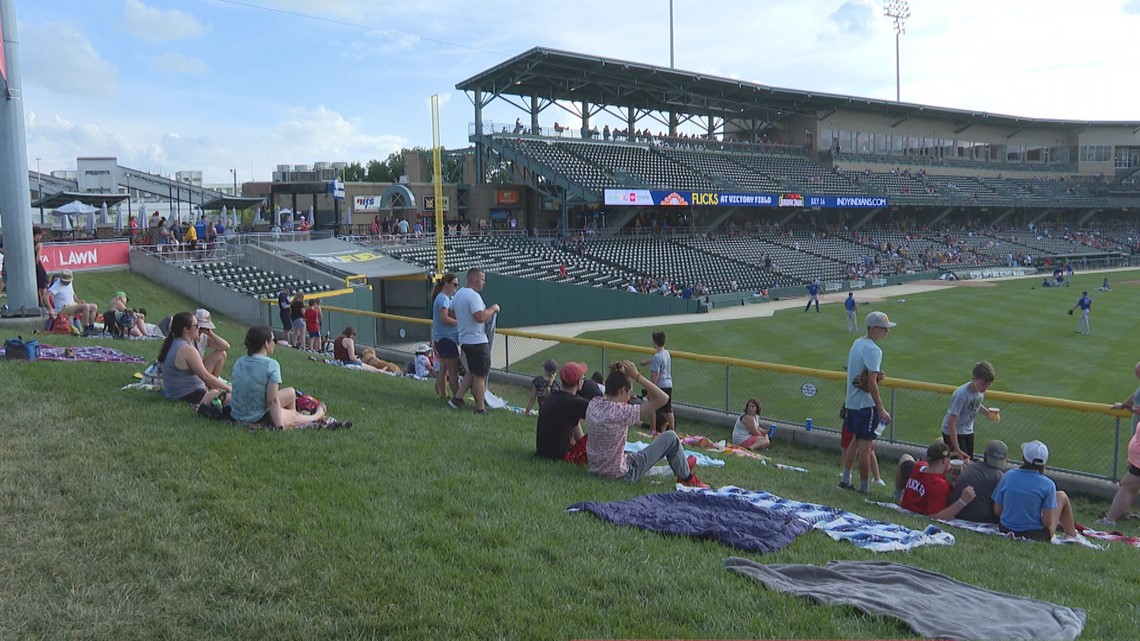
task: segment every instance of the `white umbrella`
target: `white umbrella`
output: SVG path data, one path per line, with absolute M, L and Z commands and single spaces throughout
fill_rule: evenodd
M 115 206 L 116 211 L 115 224 L 115 230 L 120 231 L 124 230 L 127 226 L 124 218 L 124 213 L 122 209 L 121 204 Z
M 258 224 L 262 222 L 261 216 L 262 210 L 261 206 L 256 206 L 254 212 L 254 218 L 253 223 Z
M 72 227 L 69 215 L 60 215 L 60 229 L 65 232 L 69 232 L 72 231 Z
M 54 210 L 55 214 L 58 215 L 65 216 L 75 214 L 86 214 L 98 211 L 98 208 L 85 204 L 77 200 L 75 200 Z
M 278 210 L 277 215 L 277 224 L 282 227 L 284 227 L 284 225 L 286 215 L 291 222 L 292 216 L 293 213 L 291 209 L 286 208 Z
M 224 204 L 221 208 L 220 213 L 221 220 L 225 223 L 228 219 L 228 209 Z
M 311 204 L 308 210 L 307 220 L 310 224 L 310 226 L 313 222 L 314 207 Z
M 96 213 L 99 209 L 92 207 L 90 212 L 88 212 L 87 217 L 87 223 L 86 227 L 88 232 L 94 232 L 96 227 Z
M 110 223 L 109 214 L 107 204 L 105 201 L 103 201 L 100 209 L 99 224 L 102 225 L 106 225 Z

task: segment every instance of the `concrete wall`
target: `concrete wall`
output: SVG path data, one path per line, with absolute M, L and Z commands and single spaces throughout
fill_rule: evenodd
M 130 266 L 132 271 L 138 272 L 174 291 L 189 298 L 202 307 L 249 325 L 265 324 L 270 321 L 268 307 L 258 303 L 257 299 L 237 292 L 174 265 L 169 264 L 147 253 L 133 250 L 130 253 Z
M 310 280 L 317 284 L 339 289 L 344 287 L 344 281 L 316 268 L 301 263 L 291 258 L 291 254 L 278 254 L 268 249 L 252 245 L 244 245 L 244 262 L 260 269 L 304 280 Z

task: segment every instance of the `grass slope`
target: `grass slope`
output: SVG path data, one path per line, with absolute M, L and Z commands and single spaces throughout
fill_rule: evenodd
M 912 636 L 900 623 L 773 593 L 720 567 L 733 550 L 717 545 L 614 527 L 589 516 L 563 512 L 574 501 L 622 499 L 670 488 L 647 480 L 634 484 L 599 480 L 572 466 L 533 459 L 533 419 L 498 412 L 484 417 L 449 410 L 434 399 L 429 384 L 321 366 L 288 349 L 277 352 L 287 381 L 327 401 L 334 416 L 353 419 L 356 428 L 341 432 L 256 433 L 199 419 L 186 407 L 146 393 L 118 390 L 141 367 L 109 364 L 0 363 L 0 436 L 5 444 L 0 456 L 0 639 L 298 639 L 820 638 L 891 638 Z M 764 562 L 822 564 L 833 559 L 891 560 L 935 570 L 976 585 L 1089 609 L 1088 639 L 1126 638 L 1134 633 L 1135 550 L 1116 544 L 1103 551 L 1015 542 L 957 531 L 958 545 L 875 556 L 811 532 Z M 778 445 L 773 458 L 811 469 L 805 476 L 737 459 L 701 475 L 716 485 L 733 484 L 834 505 L 918 527 L 927 522 L 863 503 L 855 494 L 835 490 L 835 455 Z M 156 314 L 193 307 L 132 273 L 77 276 L 79 292 L 101 302 L 121 287 Z M 152 359 L 158 342 L 106 341 L 116 348 Z M 724 439 L 728 430 L 682 422 L 682 430 Z M 218 317 L 221 332 L 236 344 L 245 329 Z M 1105 505 L 1078 501 L 1079 518 L 1090 522 Z M 502 389 L 513 402 L 525 401 L 525 390 Z M 83 339 L 50 337 L 52 344 L 81 344 Z

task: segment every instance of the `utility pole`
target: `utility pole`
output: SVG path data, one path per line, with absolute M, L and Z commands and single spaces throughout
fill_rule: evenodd
M 884 5 L 884 16 L 894 19 L 894 29 L 896 37 L 896 102 L 901 102 L 900 43 L 900 37 L 905 31 L 905 21 L 911 17 L 911 12 L 908 0 L 885 0 Z

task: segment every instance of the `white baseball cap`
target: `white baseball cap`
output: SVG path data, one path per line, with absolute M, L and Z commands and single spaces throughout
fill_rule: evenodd
M 897 323 L 891 322 L 886 313 L 879 311 L 875 311 L 867 315 L 865 322 L 865 326 L 869 328 L 873 327 L 886 328 L 896 327 Z
M 1024 461 L 1033 465 L 1037 465 L 1044 466 L 1047 462 L 1049 455 L 1049 451 L 1046 445 L 1042 442 L 1038 440 L 1034 440 L 1021 445 Z

